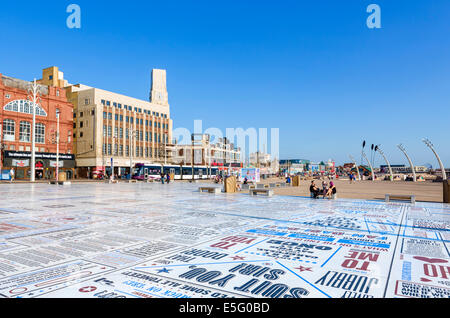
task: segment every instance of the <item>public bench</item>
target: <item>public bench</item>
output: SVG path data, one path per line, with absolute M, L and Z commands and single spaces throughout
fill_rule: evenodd
M 414 204 L 415 204 L 415 195 L 408 195 L 386 194 L 385 197 L 385 202 L 390 202 L 390 200 L 405 200 L 409 201 Z
M 264 194 L 269 197 L 273 196 L 274 192 L 273 190 L 267 189 L 250 189 L 249 192 L 250 196 L 253 196 L 258 194 L 259 193 Z
M 220 189 L 222 188 L 214 187 L 199 187 L 199 192 L 201 193 L 205 192 L 217 194 L 220 194 L 222 190 Z

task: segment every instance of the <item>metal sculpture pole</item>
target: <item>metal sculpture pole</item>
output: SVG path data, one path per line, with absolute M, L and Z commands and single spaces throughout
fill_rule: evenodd
M 406 151 L 403 145 L 401 144 L 400 143 L 397 147 L 403 152 L 410 164 L 412 170 L 413 176 L 413 182 L 415 182 L 417 181 L 416 177 L 415 168 L 410 158 L 406 152 Z
M 357 171 L 358 177 L 358 181 L 361 181 L 361 177 L 359 172 L 359 168 L 356 162 L 352 156 L 351 155 L 349 156 L 351 160 L 352 160 L 355 165 L 355 167 Z
M 394 181 L 394 178 L 392 169 L 390 164 L 384 153 L 378 145 L 377 151 L 381 154 L 388 166 L 391 177 L 391 181 Z
M 432 150 L 437 159 L 441 169 L 442 173 L 443 180 L 446 180 L 447 178 L 445 169 L 443 164 L 440 158 L 435 150 L 433 145 L 429 139 L 425 138 L 422 141 Z
M 371 170 L 372 177 L 372 181 L 375 181 L 374 171 L 371 163 L 368 159 L 365 153 L 364 152 L 363 150 L 362 154 L 364 158 L 365 158 L 369 165 Z

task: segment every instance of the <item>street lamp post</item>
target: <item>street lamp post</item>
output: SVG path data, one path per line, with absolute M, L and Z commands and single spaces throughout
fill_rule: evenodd
M 58 183 L 59 179 L 59 147 L 60 135 L 59 131 L 60 131 L 59 127 L 60 117 L 60 113 L 59 109 L 56 109 L 57 125 L 56 142 L 57 146 L 56 157 L 56 180 Z M 34 141 L 34 138 L 33 139 Z
M 130 145 L 129 149 L 130 161 L 130 181 L 132 177 L 132 162 L 133 144 L 135 142 L 133 142 L 136 137 L 136 135 L 137 131 L 132 131 L 134 130 L 130 131 Z
M 381 154 L 388 166 L 391 177 L 391 181 L 394 181 L 394 178 L 392 169 L 390 164 L 387 158 L 384 153 L 378 145 L 377 147 L 377 151 Z
M 432 150 L 437 159 L 441 169 L 442 173 L 442 177 L 444 181 L 447 179 L 445 168 L 440 158 L 435 150 L 433 145 L 429 139 L 425 138 L 422 141 Z
M 27 99 L 32 98 L 32 135 L 31 133 L 32 139 L 31 160 L 31 173 L 30 180 L 31 182 L 35 182 L 35 137 L 36 115 L 36 108 L 38 104 L 40 99 L 39 94 L 40 96 L 40 91 L 39 87 L 36 82 L 35 78 L 30 88 L 28 90 L 29 94 L 32 94 L 32 96 L 28 96 Z
M 415 182 L 417 181 L 416 177 L 415 168 L 412 162 L 412 161 L 406 152 L 406 150 L 402 144 L 399 144 L 397 147 L 403 152 L 409 162 L 413 175 L 413 182 Z

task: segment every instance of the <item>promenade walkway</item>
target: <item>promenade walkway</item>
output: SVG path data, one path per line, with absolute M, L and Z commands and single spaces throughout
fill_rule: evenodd
M 39 297 L 122 297 L 129 298 L 152 297 L 172 298 L 201 297 L 215 298 L 228 297 L 288 298 L 293 297 L 351 297 L 450 297 L 450 206 L 438 203 L 419 203 L 415 205 L 350 199 L 320 200 L 291 196 L 251 197 L 246 194 L 203 194 L 195 192 L 201 184 L 179 183 L 163 184 L 157 183 L 117 184 L 95 183 L 74 183 L 68 187 L 43 184 L 0 184 L 0 297 L 16 298 Z

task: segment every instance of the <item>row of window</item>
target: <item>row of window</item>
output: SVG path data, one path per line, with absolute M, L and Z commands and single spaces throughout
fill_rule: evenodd
M 143 141 L 144 141 L 144 132 L 145 134 L 145 141 L 148 142 L 152 142 L 152 133 L 140 131 L 137 131 L 136 136 L 135 136 L 138 140 Z M 153 137 L 154 135 L 154 140 L 158 142 L 159 143 L 161 143 L 161 136 L 163 141 L 163 142 L 167 143 L 168 141 L 168 135 L 165 134 L 163 135 L 154 132 Z M 114 137 L 122 139 L 124 135 L 124 131 L 123 128 L 119 127 L 114 127 Z M 112 128 L 113 127 L 104 125 L 103 128 L 103 136 L 106 137 L 112 137 Z M 126 128 L 125 131 L 125 138 L 129 140 L 130 134 L 130 129 Z
M 129 156 L 130 154 L 129 146 L 128 145 L 124 147 L 123 145 L 119 145 L 115 144 L 113 150 L 112 147 L 114 145 L 108 144 L 103 144 L 103 155 L 124 156 Z M 133 155 L 136 157 L 153 157 L 153 149 L 148 147 L 142 147 L 136 146 Z M 125 148 L 125 152 L 124 154 L 124 150 Z M 145 156 L 144 154 L 145 151 Z
M 167 114 L 165 114 L 157 112 L 152 112 L 152 111 L 136 107 L 134 107 L 134 112 L 139 113 L 143 113 L 148 115 L 152 115 L 158 117 L 167 118 Z M 101 104 L 105 106 L 111 107 L 111 101 L 101 100 Z M 113 107 L 120 109 L 122 109 L 122 104 L 120 103 L 113 102 Z M 133 111 L 133 107 L 129 105 L 123 105 L 123 109 L 130 111 Z M 88 102 L 86 99 L 85 103 Z
M 104 112 L 103 113 L 103 119 L 105 119 L 112 120 L 112 113 Z M 119 121 L 122 122 L 124 121 L 124 117 L 123 115 L 115 114 L 115 121 Z M 126 116 L 125 117 L 125 122 L 133 124 L 134 122 L 134 117 Z M 144 120 L 142 119 L 138 119 L 137 117 L 136 122 L 136 124 L 144 125 Z M 145 126 L 152 126 L 152 121 L 146 120 L 145 121 Z M 154 127 L 157 128 L 155 127 L 161 128 L 161 123 L 154 122 Z M 168 129 L 168 124 L 163 123 L 162 125 L 163 129 Z
M 3 122 L 3 137 L 5 141 L 16 141 L 16 121 L 9 119 L 5 119 Z M 25 121 L 21 121 L 19 125 L 19 142 L 31 142 L 31 123 Z M 36 143 L 45 144 L 45 125 L 41 123 L 36 123 L 35 128 L 35 133 Z

